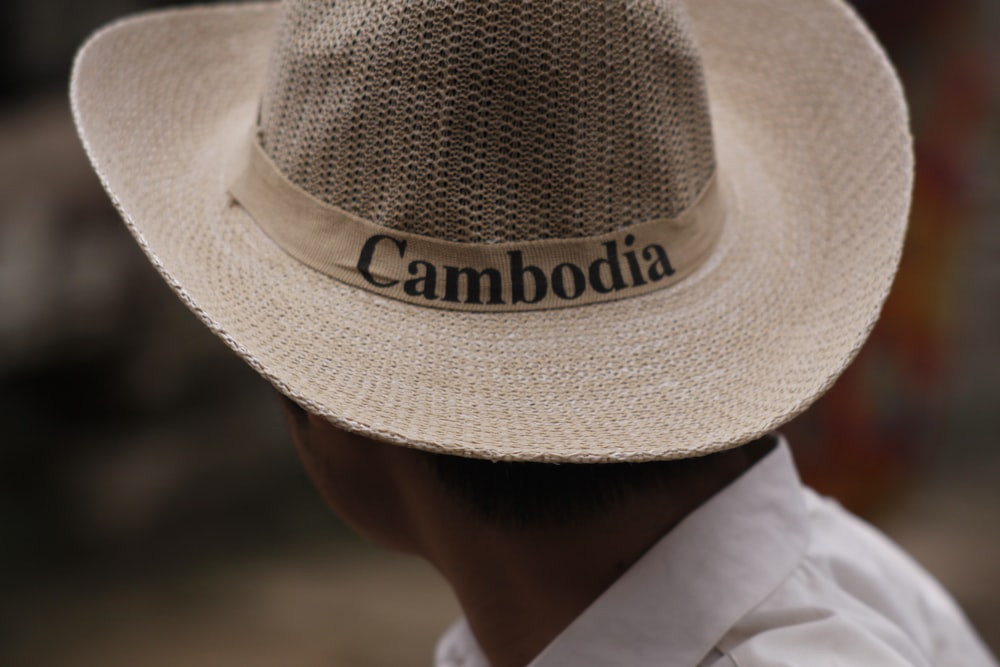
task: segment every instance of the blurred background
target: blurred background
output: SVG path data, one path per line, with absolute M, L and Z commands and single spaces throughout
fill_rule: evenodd
M 423 564 L 372 549 L 358 540 L 326 510 L 298 467 L 271 390 L 188 313 L 148 266 L 104 195 L 75 137 L 66 99 L 69 66 L 76 46 L 95 28 L 121 14 L 166 3 L 132 0 L 8 0 L 0 5 L 0 571 L 0 665 L 349 665 L 353 667 L 429 664 L 436 635 L 459 613 L 447 590 Z M 918 169 L 912 224 L 900 274 L 881 321 L 858 361 L 828 395 L 788 428 L 806 479 L 886 530 L 951 589 L 994 652 L 1000 650 L 1000 170 L 1000 6 L 995 0 L 857 0 L 856 6 L 885 45 L 902 76 L 912 107 Z

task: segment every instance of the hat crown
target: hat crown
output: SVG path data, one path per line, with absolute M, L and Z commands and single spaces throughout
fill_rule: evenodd
M 388 228 L 455 241 L 489 243 L 592 236 L 648 220 L 674 217 L 694 203 L 715 169 L 710 120 L 700 57 L 683 8 L 672 0 L 351 0 L 341 1 L 292 0 L 286 1 L 261 104 L 262 147 L 287 178 L 315 197 Z

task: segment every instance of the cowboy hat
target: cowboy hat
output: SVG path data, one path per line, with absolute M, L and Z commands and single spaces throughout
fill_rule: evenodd
M 899 80 L 870 32 L 842 0 L 698 0 L 504 2 L 355 0 L 341 3 L 230 4 L 147 13 L 103 28 L 80 49 L 72 74 L 71 99 L 78 131 L 98 175 L 147 256 L 185 303 L 241 357 L 285 394 L 338 426 L 384 441 L 435 451 L 491 459 L 579 462 L 669 459 L 706 454 L 746 442 L 796 416 L 827 389 L 855 356 L 877 318 L 901 257 L 914 165 L 906 108 Z

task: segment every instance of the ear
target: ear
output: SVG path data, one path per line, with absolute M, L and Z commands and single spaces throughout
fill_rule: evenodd
M 324 429 L 334 428 L 328 420 L 318 415 L 304 411 L 306 416 L 306 419 L 311 427 Z
M 291 399 L 279 392 L 276 392 L 285 415 L 288 425 L 291 430 L 296 431 L 303 429 L 308 422 L 309 413 Z

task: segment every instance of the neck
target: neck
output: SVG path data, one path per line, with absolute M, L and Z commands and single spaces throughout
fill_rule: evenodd
M 510 529 L 474 520 L 452 505 L 439 506 L 431 520 L 422 522 L 417 551 L 431 562 L 448 581 L 455 592 L 472 631 L 492 667 L 525 667 L 634 563 L 682 519 L 744 472 L 758 458 L 745 447 L 715 457 L 715 461 L 696 477 L 682 480 L 665 488 L 656 487 L 636 492 L 614 507 L 584 521 L 533 528 Z

